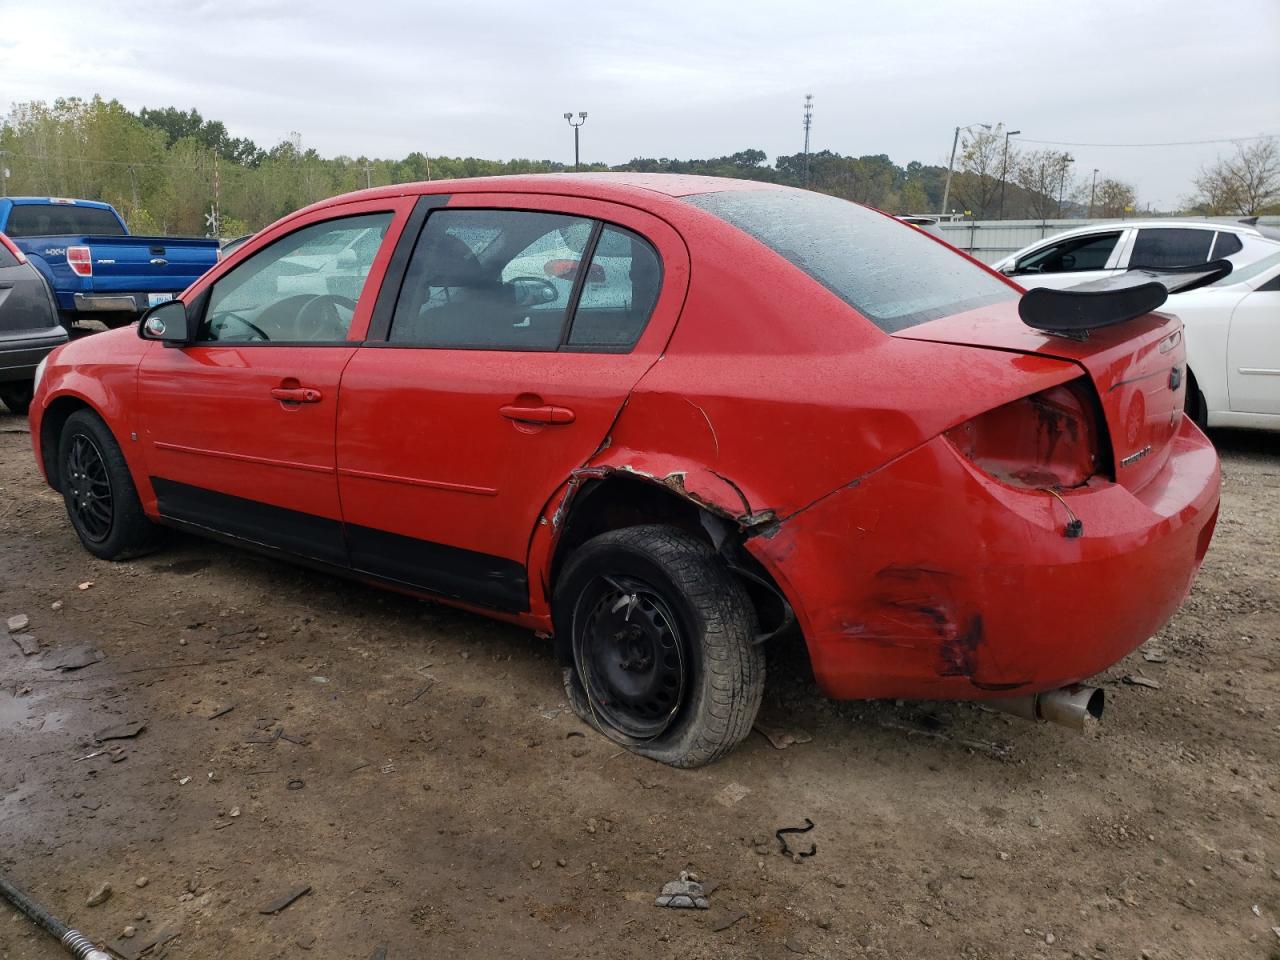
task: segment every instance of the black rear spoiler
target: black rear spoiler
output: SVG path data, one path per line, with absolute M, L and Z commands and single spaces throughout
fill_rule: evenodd
M 1089 331 L 1111 326 L 1139 317 L 1160 307 L 1172 293 L 1183 292 L 1210 284 L 1230 274 L 1233 268 L 1230 261 L 1223 259 L 1185 267 L 1134 268 L 1122 274 L 1086 282 L 1067 289 L 1035 288 L 1025 293 L 1019 301 L 1019 314 L 1024 323 L 1038 330 L 1081 338 L 1087 337 Z

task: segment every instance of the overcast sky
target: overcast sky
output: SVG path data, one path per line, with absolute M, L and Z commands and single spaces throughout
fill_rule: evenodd
M 773 156 L 802 150 L 801 103 L 806 92 L 815 96 L 812 148 L 945 164 L 956 124 L 1002 121 L 1029 139 L 1094 143 L 1148 143 L 1280 134 L 1280 0 L 1179 0 L 1040 2 L 925 0 L 898 3 L 719 0 L 618 0 L 584 4 L 506 3 L 491 0 L 256 3 L 249 0 L 153 0 L 149 3 L 0 0 L 0 103 L 99 93 L 130 106 L 189 106 L 267 148 L 296 131 L 320 153 L 400 157 L 415 150 L 433 154 L 572 159 L 572 137 L 562 113 L 589 111 L 582 133 L 584 159 L 618 164 L 636 156 L 704 158 L 756 147 Z M 1136 184 L 1141 205 L 1176 205 L 1200 165 L 1232 147 L 1222 144 L 1157 148 L 1070 146 L 1080 176 L 1095 168 Z

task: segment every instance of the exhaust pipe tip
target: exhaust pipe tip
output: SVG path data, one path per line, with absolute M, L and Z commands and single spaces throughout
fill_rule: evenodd
M 1053 723 L 1079 731 L 1086 731 L 1100 720 L 1105 708 L 1105 692 L 1099 688 L 1081 685 L 1074 685 L 1060 689 L 1028 696 L 989 701 L 988 705 L 994 708 L 1028 720 Z

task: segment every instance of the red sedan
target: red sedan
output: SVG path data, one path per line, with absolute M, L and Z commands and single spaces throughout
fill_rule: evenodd
M 784 630 L 802 633 L 821 689 L 834 698 L 1016 699 L 1033 714 L 1053 713 L 1055 692 L 1115 663 L 1167 622 L 1187 593 L 1209 543 L 1218 509 L 1219 468 L 1212 446 L 1184 415 L 1184 350 L 1177 320 L 1152 312 L 1086 331 L 1038 331 L 1019 317 L 1020 288 L 920 231 L 873 210 L 815 193 L 723 179 L 633 175 L 560 175 L 426 183 L 367 190 L 315 204 L 263 230 L 173 302 L 153 309 L 140 324 L 61 347 L 43 367 L 30 414 L 36 457 L 87 550 L 104 559 L 130 558 L 155 547 L 161 527 L 177 527 L 494 616 L 554 637 L 571 703 L 588 723 L 639 753 L 682 767 L 714 761 L 750 733 L 764 683 L 763 643 Z

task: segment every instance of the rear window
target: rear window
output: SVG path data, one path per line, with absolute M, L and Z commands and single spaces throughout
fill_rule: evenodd
M 731 191 L 693 196 L 685 199 L 749 234 L 813 278 L 889 334 L 945 316 L 1016 298 L 1017 291 L 939 242 L 888 216 L 847 201 L 802 190 L 764 190 L 760 191 Z
M 67 204 L 44 205 L 40 204 L 14 204 L 5 231 L 11 237 L 78 235 L 125 236 L 125 230 L 111 210 Z

